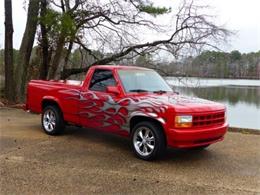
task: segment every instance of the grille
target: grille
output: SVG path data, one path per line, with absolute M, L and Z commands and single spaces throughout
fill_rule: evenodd
M 201 127 L 208 126 L 219 125 L 224 124 L 225 120 L 225 113 L 223 112 L 219 112 L 217 113 L 203 114 L 193 115 L 193 126 L 196 127 Z

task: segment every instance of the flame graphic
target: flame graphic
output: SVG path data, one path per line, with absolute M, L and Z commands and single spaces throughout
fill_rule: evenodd
M 80 100 L 81 104 L 80 112 L 78 113 L 81 117 L 85 117 L 89 122 L 97 124 L 94 126 L 101 127 L 106 127 L 114 129 L 121 129 L 129 132 L 129 127 L 130 119 L 135 116 L 145 116 L 157 119 L 160 123 L 165 123 L 164 114 L 168 107 L 165 103 L 165 99 L 159 98 L 153 97 L 155 96 L 135 97 L 131 98 L 129 97 L 121 99 L 117 101 L 113 99 L 113 97 L 107 94 L 102 95 L 98 95 L 94 92 L 90 91 L 86 92 L 81 92 L 75 89 L 69 89 L 67 90 L 60 90 L 60 93 L 62 93 L 65 99 L 71 99 Z

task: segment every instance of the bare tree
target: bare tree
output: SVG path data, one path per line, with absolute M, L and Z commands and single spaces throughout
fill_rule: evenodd
M 4 56 L 5 62 L 5 94 L 6 98 L 10 101 L 14 101 L 15 100 L 14 91 L 14 86 L 13 69 L 14 65 L 13 64 L 13 32 L 12 13 L 12 1 L 10 0 L 5 0 L 5 46 Z
M 49 48 L 48 37 L 47 28 L 44 22 L 41 20 L 40 23 L 41 34 L 40 45 L 42 49 L 42 60 L 40 66 L 40 73 L 39 78 L 42 79 L 46 79 L 48 72 L 48 66 L 49 52 Z M 45 17 L 47 9 L 47 4 L 48 4 L 47 0 L 41 0 L 40 5 L 40 15 L 41 19 L 43 19 Z
M 196 50 L 207 47 L 217 48 L 219 41 L 223 41 L 230 33 L 229 31 L 220 26 L 215 25 L 212 16 L 199 12 L 208 7 L 196 5 L 193 1 L 184 1 L 177 11 L 173 16 L 171 26 L 165 29 L 165 27 L 155 23 L 154 20 L 145 15 L 144 9 L 140 8 L 144 3 L 141 1 L 128 1 L 124 2 L 118 1 L 110 1 L 110 3 L 101 5 L 93 3 L 81 4 L 77 13 L 80 12 L 80 17 L 74 17 L 77 28 L 77 37 L 82 37 L 76 41 L 81 45 L 85 45 L 84 49 L 90 53 L 93 53 L 93 47 L 91 44 L 104 53 L 109 53 L 107 55 L 82 68 L 64 68 L 61 74 L 61 78 L 66 78 L 71 75 L 86 72 L 90 66 L 97 64 L 104 64 L 119 60 L 131 53 L 141 54 L 153 52 L 156 50 L 164 50 L 172 53 L 175 57 L 182 54 L 183 51 L 191 50 Z M 152 30 L 152 32 L 159 32 L 167 34 L 168 38 L 161 39 L 149 42 L 142 42 L 139 35 L 146 30 Z
M 30 0 L 28 6 L 27 21 L 20 48 L 19 53 L 19 58 L 18 63 L 16 67 L 16 84 L 17 100 L 19 101 L 23 101 L 25 93 L 25 90 L 27 78 L 28 68 L 32 49 L 35 37 L 36 29 L 38 22 L 39 4 L 40 0 Z
M 204 14 L 200 11 L 208 8 L 204 6 L 198 6 L 191 0 L 183 1 L 176 13 L 169 8 L 155 6 L 148 0 L 129 0 L 125 1 L 117 0 L 102 1 L 98 0 L 30 0 L 29 3 L 27 23 L 20 50 L 20 61 L 16 70 L 17 88 L 17 97 L 23 97 L 26 84 L 28 66 L 34 39 L 35 32 L 38 22 L 39 8 L 40 12 L 41 41 L 42 53 L 41 78 L 46 78 L 48 68 L 48 79 L 56 78 L 58 73 L 63 79 L 75 74 L 86 72 L 90 66 L 97 64 L 106 64 L 120 61 L 120 60 L 162 50 L 169 52 L 175 56 L 179 56 L 185 51 L 192 49 L 193 50 L 209 47 L 217 48 L 218 41 L 224 40 L 229 35 L 229 31 L 215 24 L 211 16 Z M 71 67 L 67 66 L 73 46 L 83 49 L 91 58 L 90 63 L 75 67 Z M 155 17 L 163 14 L 172 14 L 169 25 L 161 25 Z M 144 32 L 160 35 L 156 41 L 150 41 L 145 39 Z M 96 55 L 98 50 L 102 55 Z
M 60 2 L 60 6 L 58 6 L 61 10 L 62 12 L 60 25 L 60 29 L 58 31 L 59 34 L 55 44 L 55 52 L 52 60 L 50 66 L 47 79 L 54 78 L 55 75 L 61 60 L 63 50 L 67 39 L 72 40 L 75 33 L 76 33 L 76 26 L 73 25 L 73 20 L 75 20 L 76 15 L 74 15 L 77 9 L 81 2 L 80 0 L 75 0 L 75 4 L 71 7 L 70 5 L 70 1 L 68 0 L 61 0 Z M 71 48 L 68 50 L 70 53 L 73 42 L 69 41 L 71 46 L 68 46 Z M 57 5 L 54 0 L 53 2 L 56 6 Z M 69 53 L 67 53 L 67 56 L 69 56 Z
M 102 42 L 106 39 L 110 39 L 111 43 L 113 42 L 113 48 L 127 44 L 132 44 L 130 38 L 133 40 L 137 39 L 136 33 L 128 33 L 128 30 L 133 29 L 134 25 L 138 26 L 157 27 L 151 21 L 142 19 L 141 15 L 148 12 L 155 15 L 166 13 L 169 9 L 150 6 L 152 5 L 147 6 L 143 5 L 144 0 L 132 1 L 122 1 L 114 0 L 106 2 L 102 2 L 97 0 L 88 1 L 84 0 L 79 0 L 71 1 L 65 0 L 57 1 L 53 0 L 50 5 L 55 6 L 55 10 L 60 21 L 52 24 L 59 27 L 57 32 L 51 35 L 55 40 L 53 45 L 55 50 L 49 69 L 48 78 L 54 78 L 55 75 L 58 69 L 67 69 L 66 67 L 67 57 L 66 58 L 64 67 L 59 67 L 64 47 L 68 47 L 66 54 L 66 56 L 70 53 L 73 42 L 82 46 L 90 52 L 90 54 L 94 53 L 93 48 L 89 49 L 82 38 L 86 36 L 88 37 L 87 41 L 97 42 L 98 46 L 104 43 L 104 47 L 106 47 L 108 43 Z M 95 50 L 100 50 L 104 51 L 102 47 Z M 115 51 L 111 50 L 108 52 L 112 53 Z M 112 39 L 115 34 L 115 39 Z

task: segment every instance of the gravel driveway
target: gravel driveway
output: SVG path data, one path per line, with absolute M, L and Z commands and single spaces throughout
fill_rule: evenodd
M 160 194 L 232 194 L 260 194 L 260 135 L 254 135 L 228 132 L 225 141 L 211 146 L 205 152 L 169 149 L 163 159 L 152 162 L 147 162 L 137 159 L 131 151 L 129 140 L 124 138 L 87 129 L 68 127 L 64 135 L 53 137 L 44 134 L 40 125 L 40 116 L 32 114 L 16 109 L 0 108 L 0 194 L 89 194 L 93 193 L 106 194 L 149 194 L 153 193 Z

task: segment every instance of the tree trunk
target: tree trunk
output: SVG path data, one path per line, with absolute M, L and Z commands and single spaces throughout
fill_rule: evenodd
M 41 30 L 41 43 L 40 43 L 42 50 L 42 61 L 40 67 L 40 71 L 39 78 L 42 79 L 46 79 L 48 74 L 48 59 L 49 51 L 48 53 L 49 46 L 47 34 L 47 30 L 45 25 L 42 21 L 40 24 Z M 47 4 L 47 0 L 41 0 L 41 8 L 40 15 L 42 19 L 45 16 L 46 12 Z
M 5 95 L 6 99 L 12 102 L 15 100 L 15 95 L 13 73 L 13 48 L 13 32 L 12 13 L 12 1 L 10 0 L 5 0 L 5 42 L 4 59 L 5 65 Z
M 52 79 L 54 78 L 60 62 L 63 50 L 63 49 L 65 42 L 65 37 L 62 35 L 61 34 L 58 40 L 56 49 L 55 54 L 52 61 L 51 66 L 49 68 L 48 79 Z
M 27 16 L 27 20 L 26 27 L 24 32 L 22 41 L 19 52 L 19 57 L 17 66 L 16 71 L 16 84 L 17 100 L 20 102 L 24 101 L 27 78 L 28 68 L 32 49 L 35 37 L 36 29 L 38 21 L 39 4 L 40 0 L 30 0 L 29 3 L 28 11 Z
M 68 69 L 68 66 L 67 68 L 68 64 L 68 63 L 71 52 L 73 45 L 74 41 L 73 43 L 74 39 L 72 37 L 71 40 L 70 40 L 68 48 L 66 54 L 64 61 L 64 64 L 63 69 Z

